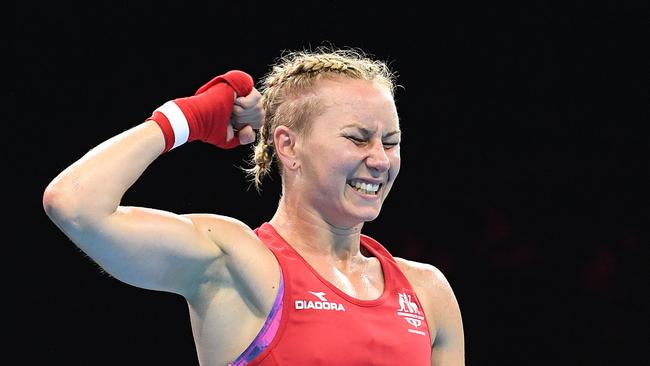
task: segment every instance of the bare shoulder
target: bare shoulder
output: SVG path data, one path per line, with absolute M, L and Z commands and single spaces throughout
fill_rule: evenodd
M 228 216 L 215 214 L 205 213 L 194 213 L 182 215 L 193 221 L 195 225 L 208 228 L 211 227 L 223 229 L 231 228 L 236 229 L 252 230 L 248 225 L 241 221 L 235 218 Z
M 454 328 L 453 332 L 457 333 L 461 332 L 460 311 L 458 303 L 452 287 L 443 272 L 433 265 L 424 263 L 417 262 L 396 257 L 396 261 L 416 292 L 429 318 L 435 322 L 439 336 L 446 329 Z
M 442 271 L 430 264 L 417 262 L 400 258 L 396 258 L 397 263 L 414 288 L 422 304 L 428 319 L 431 333 L 434 340 L 432 351 L 432 364 L 439 365 L 464 365 L 464 335 L 462 319 L 459 305 L 451 285 Z
M 196 229 L 210 239 L 221 248 L 225 250 L 236 243 L 245 243 L 249 241 L 256 243 L 260 242 L 254 231 L 250 226 L 239 220 L 231 217 L 222 215 L 200 213 L 202 214 L 186 214 L 185 217 L 192 221 Z
M 230 268 L 246 273 L 259 272 L 265 276 L 270 274 L 272 275 L 277 272 L 277 262 L 274 256 L 270 250 L 261 240 L 250 226 L 240 220 L 227 216 L 212 214 L 189 214 L 184 216 L 193 221 L 197 230 L 207 237 L 213 243 L 217 246 L 230 262 Z
M 412 285 L 426 291 L 431 295 L 440 294 L 448 294 L 452 292 L 451 287 L 446 277 L 441 270 L 431 264 L 419 262 L 398 257 L 394 258 L 402 271 L 408 278 Z
M 250 304 L 254 305 L 263 312 L 268 312 L 273 303 L 280 275 L 279 265 L 271 251 L 261 240 L 250 226 L 239 220 L 231 217 L 213 214 L 189 214 L 184 216 L 193 222 L 197 230 L 203 232 L 220 250 L 223 255 L 220 264 L 211 268 L 219 279 L 237 282 L 233 288 L 244 288 L 249 289 L 240 295 Z

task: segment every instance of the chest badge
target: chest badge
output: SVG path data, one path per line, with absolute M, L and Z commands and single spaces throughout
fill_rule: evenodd
M 399 308 L 397 311 L 397 315 L 402 317 L 409 325 L 408 332 L 421 335 L 427 335 L 424 331 L 416 329 L 422 325 L 424 318 L 416 302 L 412 301 L 411 294 L 403 293 L 398 293 L 398 298 Z

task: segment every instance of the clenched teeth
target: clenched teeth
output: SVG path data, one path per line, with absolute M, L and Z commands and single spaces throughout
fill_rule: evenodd
M 380 184 L 375 184 L 367 183 L 359 181 L 351 181 L 347 183 L 349 185 L 362 193 L 367 194 L 376 194 L 379 188 L 380 188 Z

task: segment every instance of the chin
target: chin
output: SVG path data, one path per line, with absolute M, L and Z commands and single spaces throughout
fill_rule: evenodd
M 345 227 L 349 228 L 364 224 L 364 223 L 373 221 L 379 216 L 379 212 L 376 209 L 370 212 L 367 209 L 366 212 L 349 212 L 343 212 L 338 215 L 338 220 L 330 221 L 339 227 Z
M 378 210 L 371 210 L 373 211 L 368 210 L 368 212 L 364 212 L 359 214 L 358 217 L 359 218 L 361 222 L 369 222 L 374 220 L 379 216 L 380 210 L 376 209 Z

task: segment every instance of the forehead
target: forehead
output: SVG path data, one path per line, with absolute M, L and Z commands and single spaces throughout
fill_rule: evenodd
M 378 83 L 365 80 L 345 78 L 320 79 L 315 86 L 314 92 L 319 98 L 322 109 L 321 117 L 335 117 L 333 122 L 338 122 L 343 125 L 348 125 L 352 123 L 380 123 L 387 128 L 397 128 L 398 117 L 393 97 L 386 87 Z

